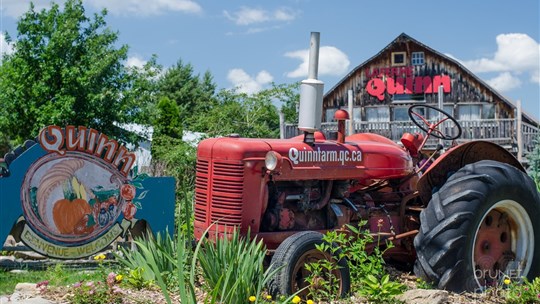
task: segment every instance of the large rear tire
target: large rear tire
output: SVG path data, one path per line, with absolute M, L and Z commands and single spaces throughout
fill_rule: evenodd
M 268 284 L 268 288 L 271 295 L 275 297 L 278 295 L 290 295 L 302 289 L 308 285 L 305 279 L 309 276 L 309 272 L 305 267 L 305 263 L 312 263 L 321 260 L 337 261 L 337 269 L 332 273 L 339 283 L 339 294 L 343 297 L 349 293 L 350 285 L 350 275 L 347 260 L 343 258 L 339 260 L 334 256 L 328 252 L 322 252 L 316 249 L 315 245 L 323 243 L 323 234 L 313 231 L 304 231 L 295 234 L 285 239 L 276 250 L 272 258 L 270 266 L 273 269 L 279 269 Z M 301 294 L 306 294 L 308 290 L 304 290 Z
M 540 201 L 539 194 L 533 181 L 527 174 L 512 166 L 499 162 L 486 160 L 467 165 L 451 176 L 438 192 L 434 193 L 426 209 L 420 214 L 421 228 L 414 241 L 417 254 L 417 260 L 414 267 L 415 274 L 439 288 L 454 291 L 477 291 L 499 284 L 506 278 L 518 280 L 522 277 L 533 279 L 540 275 Z

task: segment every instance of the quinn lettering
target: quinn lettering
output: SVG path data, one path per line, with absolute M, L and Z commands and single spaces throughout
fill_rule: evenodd
M 41 130 L 38 138 L 43 149 L 50 153 L 56 153 L 64 156 L 66 151 L 78 151 L 90 154 L 101 158 L 108 163 L 118 168 L 123 175 L 127 176 L 135 162 L 136 156 L 115 140 L 110 139 L 105 135 L 93 129 L 88 129 L 80 125 L 76 130 L 75 126 L 66 126 L 64 133 L 59 126 L 48 126 Z

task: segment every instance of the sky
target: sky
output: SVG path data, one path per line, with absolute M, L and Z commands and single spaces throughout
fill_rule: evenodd
M 167 68 L 179 62 L 192 65 L 196 74 L 210 72 L 219 88 L 236 88 L 243 92 L 252 93 L 271 87 L 272 82 L 277 84 L 297 82 L 307 78 L 310 32 L 320 32 L 320 50 L 318 79 L 324 82 L 324 92 L 328 91 L 356 67 L 375 55 L 403 32 L 431 48 L 460 62 L 477 76 L 512 102 L 521 101 L 525 112 L 538 120 L 540 115 L 540 0 L 509 1 L 505 0 L 464 0 L 444 1 L 422 0 L 408 1 L 396 0 L 372 1 L 358 0 L 326 1 L 320 0 L 284 0 L 264 1 L 250 0 L 84 0 L 84 5 L 88 15 L 106 8 L 108 12 L 106 20 L 108 26 L 119 33 L 119 44 L 129 45 L 129 57 L 125 65 L 141 65 L 156 54 L 158 63 Z M 16 38 L 16 24 L 18 19 L 29 7 L 29 0 L 0 0 L 0 53 L 12 52 L 11 45 L 6 43 L 4 33 Z M 50 1 L 34 0 L 35 7 L 50 8 Z

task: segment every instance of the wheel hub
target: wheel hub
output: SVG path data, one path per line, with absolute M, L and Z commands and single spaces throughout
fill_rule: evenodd
M 486 285 L 491 285 L 497 282 L 502 273 L 504 272 L 509 261 L 508 256 L 513 256 L 512 252 L 511 227 L 507 214 L 497 210 L 491 210 L 485 217 L 479 228 L 474 250 L 474 258 L 476 265 L 476 274 L 478 279 Z

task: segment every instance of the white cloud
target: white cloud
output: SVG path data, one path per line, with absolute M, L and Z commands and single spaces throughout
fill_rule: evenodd
M 319 76 L 325 75 L 340 76 L 347 72 L 349 69 L 350 62 L 347 55 L 337 48 L 332 46 L 322 46 L 319 50 L 319 61 L 318 72 Z M 300 59 L 302 62 L 295 70 L 286 74 L 287 77 L 294 78 L 307 77 L 308 73 L 309 59 L 309 49 L 304 50 L 300 50 L 286 53 L 285 56 L 287 57 Z
M 281 21 L 291 21 L 295 19 L 298 14 L 288 8 L 281 8 L 274 11 L 269 11 L 261 9 L 247 7 L 243 6 L 236 12 L 223 11 L 224 16 L 238 25 L 249 25 L 259 23 Z
M 132 56 L 127 59 L 126 66 L 129 67 L 141 68 L 148 62 L 138 56 Z
M 498 76 L 487 81 L 488 84 L 498 91 L 505 92 L 513 89 L 518 88 L 521 86 L 521 80 L 517 77 L 513 75 L 509 72 L 504 72 L 499 75 Z
M 227 78 L 239 92 L 244 93 L 251 94 L 256 93 L 262 90 L 265 85 L 270 83 L 274 80 L 271 74 L 264 70 L 260 72 L 254 77 L 249 75 L 242 69 L 235 68 L 228 72 Z
M 112 1 L 108 0 L 87 0 L 94 6 L 100 8 L 106 8 L 111 14 L 120 15 L 136 15 L 143 16 L 158 15 L 173 11 L 175 12 L 194 13 L 198 13 L 202 12 L 202 7 L 197 3 L 191 0 L 154 0 L 150 1 L 144 0 L 116 0 Z
M 13 47 L 12 43 L 8 43 L 4 34 L 5 33 L 0 33 L 0 57 L 1 57 L 5 54 L 11 54 L 13 51 Z
M 534 82 L 538 82 L 540 66 L 540 44 L 527 35 L 519 33 L 512 33 L 508 34 L 501 34 L 496 37 L 497 49 L 492 58 L 482 58 L 474 60 L 462 61 L 462 63 L 474 73 L 495 72 L 502 72 L 503 74 L 492 80 L 496 83 L 498 79 L 506 79 L 510 80 L 510 77 L 515 80 L 517 75 L 524 72 L 530 74 L 530 81 Z M 505 86 L 509 87 L 516 84 L 515 83 Z

